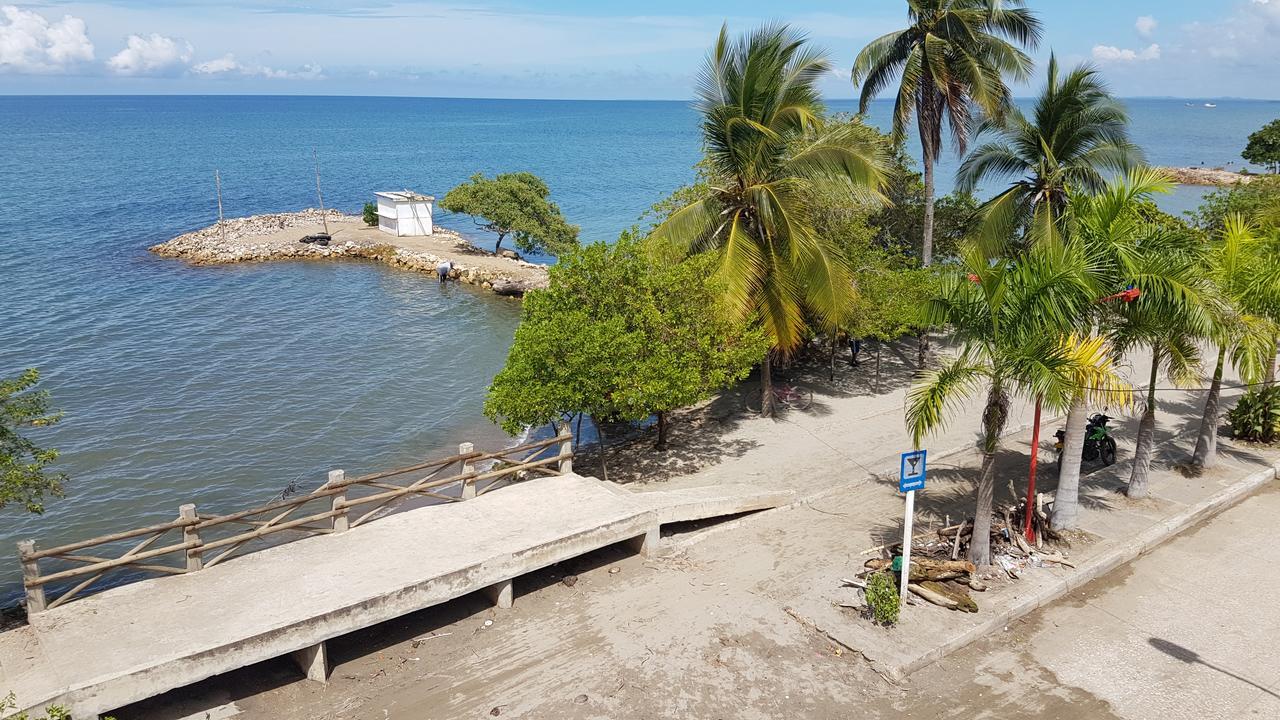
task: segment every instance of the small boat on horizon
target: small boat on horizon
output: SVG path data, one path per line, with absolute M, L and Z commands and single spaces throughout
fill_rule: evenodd
M 1205 103 L 1204 106 L 1206 108 L 1216 108 L 1217 106 L 1216 104 L 1212 103 Z

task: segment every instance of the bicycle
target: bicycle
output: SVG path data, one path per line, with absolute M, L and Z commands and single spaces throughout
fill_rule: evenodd
M 774 383 L 772 393 L 776 406 L 803 411 L 809 409 L 813 402 L 813 392 L 796 386 L 783 383 Z M 750 412 L 759 413 L 762 408 L 763 391 L 758 387 L 748 395 L 745 403 L 746 407 Z

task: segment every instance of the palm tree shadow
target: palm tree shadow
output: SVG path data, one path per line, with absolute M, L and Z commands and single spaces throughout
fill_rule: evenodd
M 871 397 L 891 394 L 910 385 L 918 371 L 915 355 L 916 340 L 910 339 L 901 341 L 865 344 L 860 355 L 860 363 L 856 366 L 850 365 L 850 352 L 847 346 L 839 347 L 833 371 L 829 356 L 821 356 L 815 352 L 797 361 L 781 372 L 783 376 L 801 386 L 813 390 L 816 396 L 847 397 Z M 876 355 L 878 344 L 880 360 L 878 378 L 876 367 Z
M 1206 661 L 1196 652 L 1190 649 L 1160 638 L 1150 637 L 1147 643 L 1157 650 L 1179 661 L 1189 665 L 1198 664 L 1249 685 L 1280 700 L 1280 694 L 1261 684 L 1227 669 Z

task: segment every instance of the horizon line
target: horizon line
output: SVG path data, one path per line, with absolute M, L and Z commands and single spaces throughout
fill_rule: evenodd
M 561 97 L 501 97 L 413 95 L 378 95 L 331 93 L 270 93 L 248 92 L 206 93 L 176 93 L 168 92 L 146 93 L 8 93 L 0 90 L 0 98 L 48 98 L 65 97 L 98 98 L 182 97 L 191 98 L 214 97 L 317 98 L 408 99 L 494 101 L 562 102 L 655 102 L 688 103 L 696 102 L 696 98 L 583 98 Z M 1219 100 L 1270 103 L 1280 103 L 1280 98 L 1268 98 L 1236 96 L 1116 95 L 1117 100 Z M 823 102 L 859 102 L 857 97 L 829 99 Z M 1035 100 L 1037 96 L 1015 96 L 1013 100 Z M 874 103 L 893 102 L 894 98 L 875 98 Z

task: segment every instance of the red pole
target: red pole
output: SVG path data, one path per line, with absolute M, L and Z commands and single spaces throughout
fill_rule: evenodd
M 1040 443 L 1041 408 L 1041 399 L 1038 395 L 1036 399 L 1031 450 L 1027 502 L 1024 525 L 1026 539 L 1030 542 L 1035 542 L 1035 535 L 1032 523 L 1032 518 L 1035 496 L 1035 486 L 1038 456 Z

